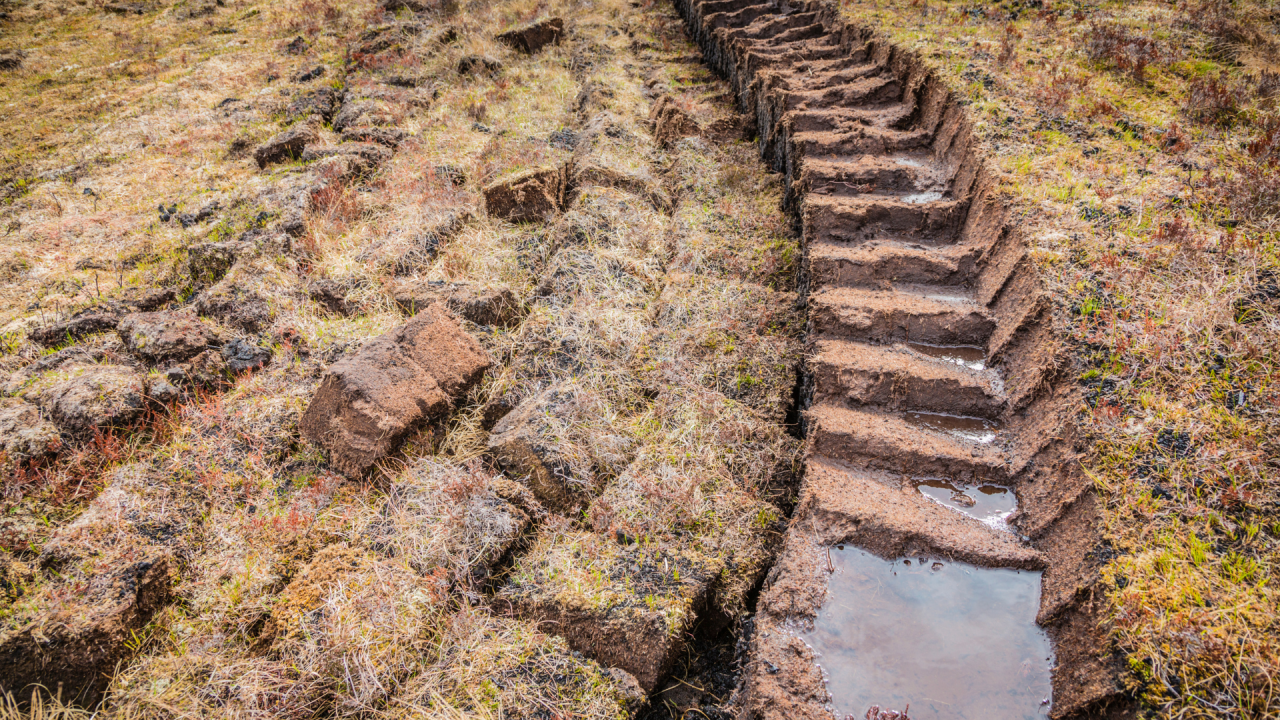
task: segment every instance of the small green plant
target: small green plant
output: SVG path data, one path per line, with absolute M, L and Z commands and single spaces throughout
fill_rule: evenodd
M 17 331 L 0 334 L 0 355 L 7 355 L 15 353 L 21 348 L 24 340 L 23 334 Z

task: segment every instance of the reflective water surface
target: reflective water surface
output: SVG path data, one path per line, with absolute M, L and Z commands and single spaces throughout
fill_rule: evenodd
M 930 357 L 964 366 L 976 370 L 981 370 L 985 368 L 986 351 L 983 347 L 959 345 L 948 346 L 932 345 L 914 342 L 907 342 L 908 347 L 917 352 Z
M 974 442 L 985 444 L 995 440 L 997 429 L 1001 426 L 997 422 L 980 418 L 966 417 L 939 413 L 909 412 L 904 414 L 904 418 L 913 425 L 941 432 Z
M 988 484 L 972 485 L 934 478 L 930 478 L 916 481 L 915 485 L 920 492 L 934 501 L 980 520 L 986 524 L 999 529 L 1009 530 L 1007 519 L 1016 509 L 1016 496 L 1009 488 Z
M 911 720 L 1030 720 L 1048 716 L 1052 654 L 1049 638 L 1034 622 L 1039 602 L 1040 572 L 985 569 L 923 557 L 888 562 L 849 545 L 830 549 L 835 572 L 831 578 L 828 596 L 812 631 L 801 635 L 819 655 L 818 662 L 826 671 L 837 717 L 862 719 L 871 705 L 902 711 L 909 703 Z

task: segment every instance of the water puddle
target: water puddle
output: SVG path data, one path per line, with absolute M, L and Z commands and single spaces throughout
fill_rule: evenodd
M 925 298 L 942 302 L 957 303 L 973 303 L 973 298 L 969 295 L 962 292 L 948 292 L 940 289 L 923 286 L 908 286 L 904 285 L 899 288 L 903 290 L 908 290 L 920 296 Z
M 938 201 L 943 198 L 943 193 L 939 192 L 924 192 L 904 196 L 900 199 L 904 202 L 911 204 L 920 204 Z
M 971 485 L 940 479 L 923 479 L 915 483 L 917 489 L 925 496 L 945 506 L 975 518 L 992 527 L 1006 531 L 1010 530 L 1007 519 L 1016 509 L 1016 496 L 1009 488 L 989 484 Z
M 943 433 L 981 444 L 987 444 L 995 440 L 1000 424 L 987 419 L 926 412 L 906 412 L 903 417 L 912 425 Z
M 985 369 L 986 352 L 984 348 L 976 346 L 958 345 L 949 346 L 931 345 L 915 342 L 907 342 L 908 347 L 917 352 L 933 358 L 957 364 L 975 370 L 981 370 Z
M 818 662 L 825 669 L 836 717 L 863 718 L 872 705 L 900 711 L 909 705 L 912 720 L 1029 720 L 1048 717 L 1052 652 L 1048 636 L 1035 624 L 1040 592 L 1040 572 L 978 568 L 958 563 L 919 558 L 889 562 L 853 547 L 839 546 L 830 550 L 835 573 L 830 580 L 828 597 L 815 622 L 814 629 L 800 636 L 819 654 Z

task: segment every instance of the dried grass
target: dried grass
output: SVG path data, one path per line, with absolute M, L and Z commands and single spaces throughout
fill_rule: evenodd
M 48 554 L 66 555 L 67 577 L 36 571 L 21 607 L 4 600 L 14 622 L 46 612 L 122 558 L 163 550 L 179 558 L 178 601 L 152 619 L 116 675 L 101 717 L 514 717 L 626 717 L 638 700 L 620 680 L 530 625 L 472 607 L 496 568 L 544 515 L 520 484 L 473 462 L 485 451 L 487 409 L 561 387 L 573 398 L 546 419 L 546 440 L 602 488 L 611 486 L 627 526 L 659 539 L 619 551 L 656 568 L 689 557 L 684 579 L 635 595 L 622 578 L 630 564 L 616 564 L 601 588 L 648 612 L 650 594 L 681 629 L 693 619 L 688 582 L 710 587 L 724 609 L 737 614 L 766 557 L 797 447 L 780 425 L 703 386 L 723 387 L 727 369 L 716 366 L 692 382 L 645 372 L 657 322 L 681 338 L 664 347 L 673 362 L 685 342 L 722 330 L 762 365 L 790 362 L 792 331 L 773 327 L 777 305 L 791 300 L 745 283 L 784 288 L 794 281 L 795 245 L 778 208 L 779 184 L 761 178 L 749 146 L 683 145 L 669 153 L 655 149 L 645 122 L 649 102 L 628 28 L 636 10 L 620 0 L 580 8 L 525 0 L 474 5 L 450 19 L 461 39 L 444 44 L 431 29 L 339 72 L 339 53 L 368 26 L 389 19 L 370 4 L 308 1 L 276 8 L 231 7 L 214 13 L 248 45 L 217 45 L 166 11 L 141 19 L 27 16 L 21 21 L 63 37 L 95 23 L 128 28 L 136 45 L 143 22 L 159 24 L 139 62 L 150 73 L 101 88 L 117 109 L 67 115 L 50 164 L 80 162 L 73 179 L 25 184 L 0 214 L 18 225 L 0 251 L 22 252 L 0 304 L 0 320 L 14 337 L 47 320 L 27 307 L 27 294 L 63 310 L 136 287 L 172 282 L 213 317 L 222 332 L 272 346 L 272 364 L 220 390 L 186 398 L 152 423 L 158 429 L 102 442 L 87 482 L 106 486 L 77 521 L 72 517 L 100 488 L 86 489 L 38 540 Z M 530 308 L 526 319 L 513 329 L 472 327 L 497 362 L 486 381 L 460 404 L 447 429 L 428 428 L 366 483 L 347 483 L 328 471 L 322 453 L 299 438 L 297 421 L 327 364 L 403 321 L 387 290 L 398 282 L 456 281 L 510 289 Z M 266 138 L 287 124 L 297 85 L 280 79 L 321 62 L 356 96 L 369 99 L 410 136 L 382 169 L 362 178 L 285 165 L 260 172 L 245 154 L 226 154 L 232 142 Z M 571 209 L 550 226 L 510 225 L 484 216 L 478 189 L 499 174 L 569 161 L 575 152 L 550 141 L 568 128 L 582 139 L 575 157 L 586 167 Z M 574 16 L 571 38 L 528 58 L 492 41 L 494 30 L 548 13 Z M 259 238 L 220 282 L 189 277 L 187 247 L 242 238 Z M 712 300 L 699 285 L 663 299 L 673 254 L 684 252 L 683 268 L 733 280 Z M 338 316 L 305 297 L 305 287 L 316 278 L 338 279 L 354 312 Z M 189 211 L 216 197 L 226 212 L 189 229 L 157 219 L 157 203 Z M 722 86 L 688 87 L 684 101 L 694 111 L 726 117 Z M 506 65 L 496 76 L 458 76 L 457 61 L 467 53 L 490 53 Z M 292 211 L 305 211 L 305 233 L 292 241 L 260 230 Z M 428 251 L 420 238 L 444 215 L 471 217 Z M 605 555 L 620 548 L 603 527 L 574 530 Z M 38 356 L 22 342 L 3 360 L 17 370 Z M 35 97 L 35 74 L 3 90 L 15 99 Z M 38 47 L 29 67 L 47 75 L 55 44 Z M 119 354 L 118 341 L 108 334 L 82 345 Z M 282 51 L 297 33 L 313 48 L 299 57 Z M 552 517 L 540 537 L 562 541 L 568 530 Z M 103 269 L 74 270 L 77 259 L 102 254 Z M 5 152 L 31 147 L 31 134 L 14 134 Z M 146 469 L 142 485 L 131 486 L 120 467 Z M 698 479 L 691 507 L 671 501 Z M 24 157 L 14 178 L 45 169 Z M 416 87 L 383 85 L 392 75 L 412 77 Z M 88 127 L 105 119 L 92 143 L 83 142 Z M 47 505 L 19 488 L 32 511 Z M 489 132 L 473 126 L 480 106 Z M 162 541 L 142 531 L 163 526 Z

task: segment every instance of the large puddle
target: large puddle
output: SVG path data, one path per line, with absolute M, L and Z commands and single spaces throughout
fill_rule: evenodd
M 911 720 L 1025 720 L 1047 717 L 1051 690 L 1052 653 L 1049 638 L 1035 623 L 1039 602 L 1040 572 L 982 568 L 919 557 L 889 562 L 849 545 L 830 549 L 835 572 L 830 581 L 829 594 L 812 631 L 801 635 L 819 655 L 819 662 L 826 671 L 836 717 L 863 718 L 871 706 L 902 711 L 909 705 Z

